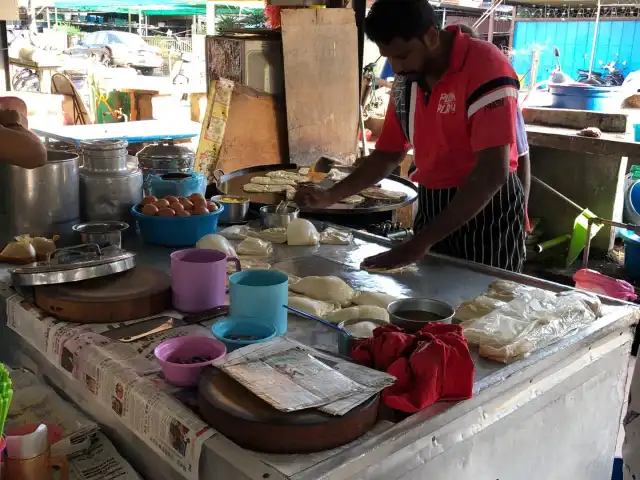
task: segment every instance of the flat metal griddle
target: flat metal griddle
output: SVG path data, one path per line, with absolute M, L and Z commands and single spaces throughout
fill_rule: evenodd
M 300 167 L 294 164 L 272 164 L 245 168 L 221 176 L 218 183 L 209 185 L 207 189 L 207 197 L 218 194 L 237 195 L 249 198 L 255 206 L 276 205 L 285 198 L 285 193 L 248 193 L 243 190 L 243 186 L 249 183 L 254 176 L 264 176 L 267 172 L 281 170 L 297 172 Z M 363 203 L 356 205 L 339 203 L 323 209 L 311 208 L 300 208 L 303 213 L 322 213 L 341 214 L 368 213 L 390 211 L 412 204 L 417 198 L 417 187 L 408 180 L 395 175 L 391 175 L 386 179 L 382 180 L 380 184 L 383 189 L 405 193 L 407 197 L 402 201 L 396 202 L 370 199 L 366 199 Z

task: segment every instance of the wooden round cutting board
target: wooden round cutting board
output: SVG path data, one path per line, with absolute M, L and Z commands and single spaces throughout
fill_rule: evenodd
M 198 403 L 200 414 L 212 427 L 242 447 L 262 452 L 287 454 L 316 452 L 338 447 L 354 440 L 370 430 L 376 423 L 379 400 L 379 395 L 376 395 L 343 416 L 333 416 L 316 409 L 311 409 L 295 412 L 280 412 L 248 390 L 235 380 L 216 368 L 211 367 L 204 370 L 199 383 Z
M 169 275 L 159 270 L 143 266 L 138 266 L 129 271 L 94 279 L 70 283 L 35 287 L 35 304 L 60 320 L 81 323 L 115 323 L 154 315 L 171 308 L 171 279 Z

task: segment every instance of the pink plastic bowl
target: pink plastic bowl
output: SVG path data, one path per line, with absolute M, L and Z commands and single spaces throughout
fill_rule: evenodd
M 193 336 L 183 336 L 164 341 L 155 348 L 154 353 L 162 369 L 165 379 L 171 384 L 182 387 L 191 387 L 197 385 L 203 368 L 210 365 L 226 354 L 226 348 L 223 343 L 213 338 Z M 211 357 L 210 361 L 195 363 L 174 363 L 178 361 L 187 361 L 195 357 Z

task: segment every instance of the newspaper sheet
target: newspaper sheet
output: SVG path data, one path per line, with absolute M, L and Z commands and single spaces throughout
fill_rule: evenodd
M 57 425 L 63 438 L 71 444 L 81 443 L 98 430 L 98 425 L 86 417 L 56 394 L 54 390 L 33 373 L 22 370 L 12 370 L 10 374 L 13 384 L 14 393 L 6 421 L 5 431 L 28 424 L 38 424 L 43 423 Z
M 211 336 L 210 331 L 198 325 L 191 325 L 156 334 L 128 344 L 107 338 L 97 333 L 108 329 L 103 325 L 96 329 L 94 325 L 81 325 L 58 321 L 18 295 L 11 295 L 7 300 L 7 311 L 8 325 L 41 352 L 62 371 L 76 380 L 105 407 L 110 409 L 134 432 L 153 449 L 168 459 L 172 466 L 187 478 L 198 478 L 199 459 L 204 442 L 216 432 L 189 409 L 168 394 L 171 390 L 157 373 L 161 370 L 153 355 L 154 348 L 165 339 L 188 334 Z
M 343 414 L 393 382 L 395 377 L 360 366 L 349 368 L 350 363 L 319 352 L 286 337 L 281 337 L 268 342 L 251 345 L 230 353 L 216 366 L 228 374 L 275 408 L 282 411 L 294 411 L 307 408 L 327 406 L 326 412 L 338 415 Z M 334 405 L 333 403 L 341 400 L 345 401 Z
M 141 478 L 131 466 L 117 451 L 114 446 L 103 433 L 99 432 L 91 438 L 89 447 L 84 451 L 73 455 L 69 457 L 69 480 L 141 480 Z

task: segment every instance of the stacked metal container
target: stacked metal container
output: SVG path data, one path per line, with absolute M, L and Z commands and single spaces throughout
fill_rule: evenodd
M 56 234 L 60 235 L 62 245 L 72 242 L 73 233 L 71 227 L 80 220 L 80 211 L 78 173 L 78 157 L 75 153 L 49 150 L 47 154 L 47 161 L 45 165 L 31 170 L 5 164 L 0 184 L 5 199 L 9 222 L 8 232 L 11 237 L 22 234 L 51 237 Z
M 130 211 L 133 206 L 142 201 L 143 174 L 133 156 L 130 161 L 127 152 L 127 142 L 123 140 L 100 140 L 81 143 L 82 157 L 82 164 L 79 171 L 81 215 L 83 221 L 99 221 L 112 220 L 123 221 L 133 225 L 133 219 Z

